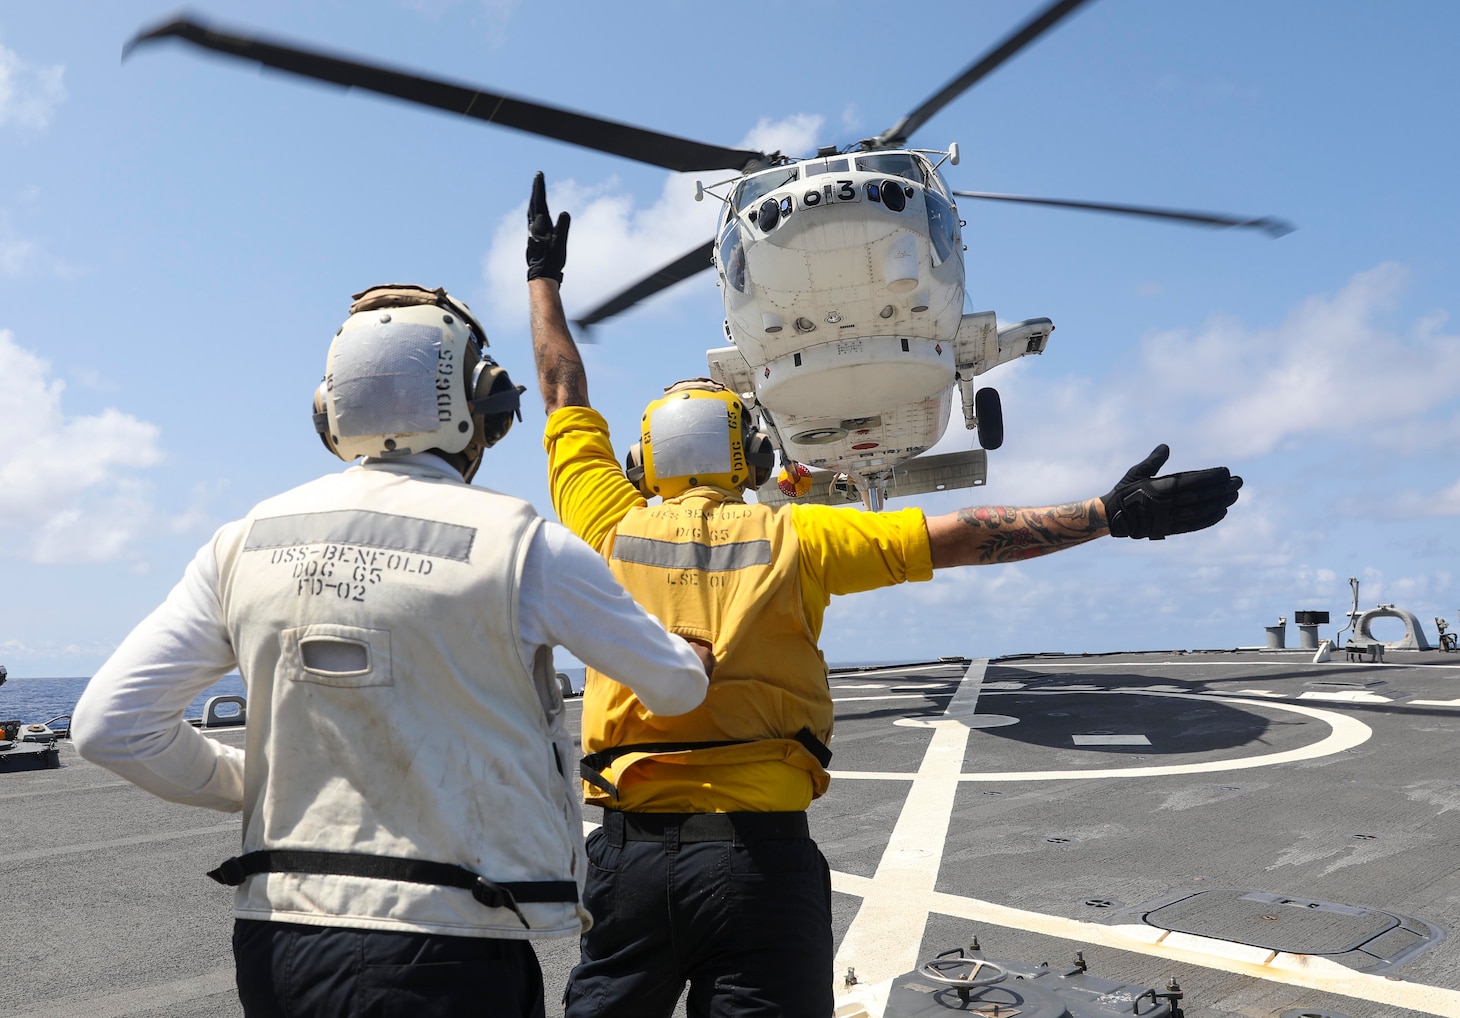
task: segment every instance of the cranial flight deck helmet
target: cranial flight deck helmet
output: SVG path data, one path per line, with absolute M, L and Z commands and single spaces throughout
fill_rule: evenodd
M 361 456 L 390 457 L 431 450 L 464 457 L 463 478 L 470 482 L 486 450 L 507 434 L 514 418 L 520 420 L 520 394 L 522 390 L 486 351 L 487 337 L 468 307 L 441 288 L 432 290 L 409 284 L 387 284 L 354 295 L 349 317 L 337 332 L 329 350 L 325 376 L 314 397 L 314 426 L 328 450 L 347 462 Z
M 759 487 L 767 481 L 774 464 L 774 451 L 769 437 L 755 429 L 740 397 L 712 380 L 699 378 L 678 382 L 665 389 L 665 395 L 647 405 L 641 421 L 641 440 L 630 449 L 625 461 L 625 473 L 646 497 L 672 497 L 698 485 L 710 485 L 736 492 L 748 487 Z

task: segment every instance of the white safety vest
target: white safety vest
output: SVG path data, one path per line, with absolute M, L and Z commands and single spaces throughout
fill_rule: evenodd
M 581 892 L 585 870 L 573 742 L 563 723 L 562 699 L 547 654 L 524 662 L 518 630 L 518 588 L 528 544 L 541 521 L 528 504 L 409 463 L 370 461 L 267 500 L 215 538 L 221 604 L 248 694 L 242 851 L 289 849 L 401 857 L 459 865 L 495 882 L 576 881 Z M 244 918 L 375 929 L 518 939 L 577 935 L 592 922 L 581 901 L 520 904 L 529 929 L 509 909 L 484 906 L 462 889 L 351 876 L 259 873 L 238 887 L 235 915 Z

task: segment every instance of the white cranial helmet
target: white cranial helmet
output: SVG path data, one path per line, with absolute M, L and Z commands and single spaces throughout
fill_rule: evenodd
M 350 315 L 331 343 L 324 378 L 314 399 L 314 424 L 326 447 L 346 462 L 361 456 L 390 457 L 431 450 L 463 454 L 468 463 L 463 476 L 470 481 L 486 449 L 501 439 L 520 416 L 519 397 L 523 387 L 513 385 L 506 372 L 486 353 L 486 335 L 467 307 L 442 290 L 394 284 L 372 288 L 355 296 Z

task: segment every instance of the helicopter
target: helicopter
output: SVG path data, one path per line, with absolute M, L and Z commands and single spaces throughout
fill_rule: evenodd
M 758 501 L 859 502 L 876 511 L 890 498 L 981 485 L 987 480 L 987 451 L 1000 448 L 1005 433 L 998 390 L 977 385 L 980 375 L 1020 357 L 1044 353 L 1055 325 L 1046 317 L 1001 326 L 992 310 L 964 314 L 965 272 L 959 198 L 1063 207 L 1215 227 L 1256 229 L 1278 238 L 1294 228 L 1281 219 L 952 189 L 941 171 L 960 162 L 957 143 L 942 151 L 911 147 L 910 136 L 948 104 L 1089 0 L 1053 0 L 886 131 L 850 144 L 821 146 L 807 158 L 714 145 L 264 38 L 220 30 L 186 15 L 138 33 L 123 50 L 169 38 L 295 75 L 377 93 L 683 173 L 727 170 L 729 178 L 695 185 L 695 200 L 713 198 L 723 204 L 715 237 L 574 319 L 583 331 L 712 266 L 722 289 L 726 346 L 706 351 L 709 376 L 740 395 L 777 450 L 781 473 L 757 490 Z M 965 428 L 976 432 L 979 449 L 924 455 L 944 436 L 957 392 Z

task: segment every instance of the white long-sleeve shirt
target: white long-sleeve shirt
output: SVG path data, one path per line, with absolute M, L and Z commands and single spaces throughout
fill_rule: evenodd
M 80 754 L 167 800 L 236 812 L 243 804 L 243 751 L 204 736 L 183 720 L 183 711 L 197 695 L 238 666 L 228 635 L 218 588 L 218 572 L 212 540 L 198 552 L 165 602 L 134 629 L 91 681 L 72 715 L 72 733 Z M 613 578 L 602 558 L 560 525 L 544 521 L 530 539 L 519 588 L 519 629 L 522 659 L 531 663 L 542 648 L 563 646 L 588 666 L 624 681 L 652 712 L 669 715 L 687 712 L 703 701 L 707 685 L 702 665 L 689 645 L 668 635 L 659 621 L 643 611 Z M 460 480 L 452 468 L 434 455 L 422 454 L 391 461 Z

